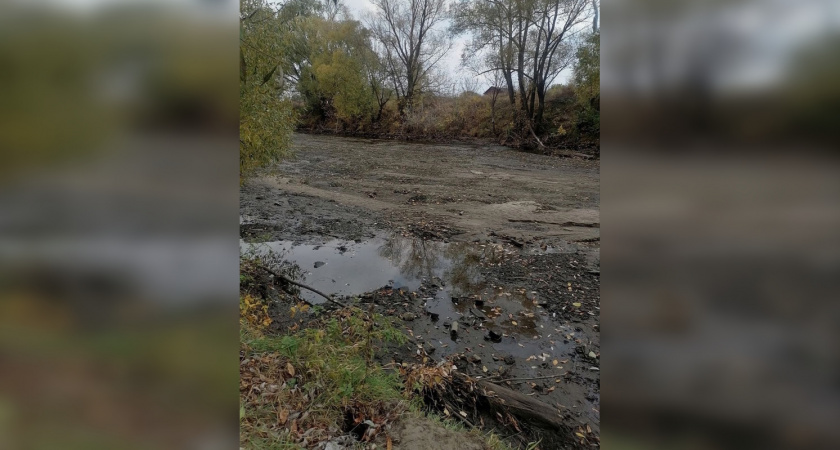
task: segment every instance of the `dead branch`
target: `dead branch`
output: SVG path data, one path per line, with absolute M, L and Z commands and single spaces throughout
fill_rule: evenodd
M 508 222 L 517 223 L 534 223 L 552 225 L 572 227 L 599 228 L 600 228 L 600 223 L 584 223 L 568 221 L 569 222 L 556 222 L 546 221 L 527 219 L 508 219 Z
M 530 377 L 516 378 L 512 378 L 500 380 L 493 380 L 501 383 L 502 382 L 515 382 L 524 381 L 537 380 L 550 379 L 554 379 L 558 378 L 559 375 L 552 375 L 552 376 Z
M 277 272 L 265 267 L 262 267 L 264 270 L 273 275 L 277 278 L 282 280 L 289 284 L 308 290 L 317 294 L 323 297 L 328 301 L 341 307 L 345 309 L 346 305 L 334 299 L 330 296 L 316 289 L 293 280 Z M 308 304 L 312 305 L 312 303 L 304 299 L 300 299 Z

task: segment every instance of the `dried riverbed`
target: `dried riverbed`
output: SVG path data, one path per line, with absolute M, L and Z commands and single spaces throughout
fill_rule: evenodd
M 406 333 L 414 337 L 413 347 L 393 348 L 383 361 L 412 361 L 427 354 L 433 359 L 452 358 L 461 371 L 501 383 L 509 379 L 511 387 L 561 409 L 570 428 L 581 431 L 588 443 L 598 444 L 600 397 L 599 261 L 598 162 L 543 157 L 500 148 L 399 143 L 331 137 L 296 135 L 294 142 L 297 158 L 244 185 L 241 191 L 240 225 L 242 251 L 275 252 L 300 266 L 305 284 L 402 319 Z M 304 291 L 304 298 L 317 303 L 321 299 Z

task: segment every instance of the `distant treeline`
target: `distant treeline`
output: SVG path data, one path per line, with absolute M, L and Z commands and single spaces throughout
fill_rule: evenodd
M 597 3 L 590 0 L 371 0 L 376 11 L 362 22 L 354 20 L 340 0 L 291 0 L 271 3 L 265 0 L 241 0 L 240 55 L 242 173 L 283 156 L 292 126 L 312 131 L 425 140 L 489 138 L 507 145 L 538 148 L 557 147 L 598 150 L 600 129 L 599 82 L 600 38 L 596 20 L 590 27 L 588 20 L 597 14 Z M 458 35 L 470 36 L 463 57 L 463 72 L 457 80 L 440 71 L 440 61 L 452 46 L 452 37 Z M 570 67 L 574 74 L 567 86 L 554 84 L 559 74 Z M 478 79 L 494 80 L 492 86 L 478 86 Z

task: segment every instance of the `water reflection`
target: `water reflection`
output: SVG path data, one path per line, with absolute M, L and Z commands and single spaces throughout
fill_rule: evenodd
M 333 240 L 321 245 L 298 245 L 285 241 L 251 244 L 241 242 L 241 252 L 271 252 L 283 254 L 286 259 L 302 268 L 302 282 L 328 294 L 345 295 L 359 295 L 373 291 L 387 285 L 419 292 L 426 303 L 428 311 L 439 314 L 444 320 L 456 320 L 465 316 L 478 323 L 484 320 L 489 328 L 508 335 L 521 334 L 528 338 L 540 334 L 539 313 L 534 293 L 523 290 L 508 290 L 491 285 L 481 273 L 487 266 L 500 264 L 510 253 L 501 246 L 492 244 L 450 243 L 434 242 L 395 233 L 358 243 L 338 240 Z M 319 304 L 323 299 L 304 290 L 301 294 L 308 301 Z

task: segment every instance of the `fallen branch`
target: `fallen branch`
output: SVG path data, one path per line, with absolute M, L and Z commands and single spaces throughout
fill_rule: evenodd
M 542 150 L 546 148 L 542 141 L 538 138 L 532 126 L 528 126 L 531 134 L 538 144 L 541 151 Z
M 502 382 L 515 382 L 524 381 L 537 380 L 550 379 L 554 378 L 554 379 L 558 378 L 559 375 L 551 375 L 553 376 L 532 377 L 514 378 L 499 380 L 493 380 L 501 383 Z
M 346 305 L 334 299 L 330 296 L 316 289 L 301 283 L 295 281 L 277 272 L 265 267 L 263 267 L 264 270 L 287 283 L 301 288 L 306 289 L 319 295 L 325 298 L 326 300 L 343 308 L 347 306 Z M 304 299 L 302 299 L 305 303 L 312 305 L 312 303 Z
M 561 149 L 553 150 L 553 154 L 556 156 L 571 157 L 575 157 L 583 159 L 590 160 L 595 159 L 594 155 L 590 155 L 582 153 L 569 150 Z
M 537 220 L 527 219 L 508 219 L 508 222 L 517 223 L 533 223 L 553 225 L 564 226 L 582 227 L 591 228 L 600 228 L 600 223 L 595 223 L 567 222 L 554 222 Z

